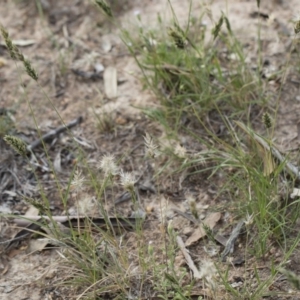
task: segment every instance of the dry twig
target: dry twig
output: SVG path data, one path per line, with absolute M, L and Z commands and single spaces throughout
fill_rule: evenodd
M 227 256 L 233 248 L 235 242 L 238 237 L 239 236 L 244 224 L 244 220 L 241 220 L 236 226 L 233 230 L 227 242 L 224 250 L 221 255 L 221 258 L 223 262 L 225 261 Z
M 194 276 L 194 278 L 201 279 L 201 275 L 200 272 L 195 265 L 185 246 L 183 241 L 181 237 L 179 236 L 176 237 L 177 243 L 183 254 L 186 260 L 189 267 L 193 272 Z
M 31 152 L 33 149 L 39 146 L 44 142 L 50 142 L 57 136 L 61 133 L 72 128 L 73 127 L 79 124 L 83 121 L 83 118 L 81 116 L 76 119 L 72 121 L 66 125 L 61 126 L 56 129 L 52 130 L 27 146 L 27 150 Z

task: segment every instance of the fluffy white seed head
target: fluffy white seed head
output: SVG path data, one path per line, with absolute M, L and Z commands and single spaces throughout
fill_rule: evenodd
M 77 169 L 74 174 L 73 178 L 71 182 L 71 189 L 75 191 L 76 193 L 83 190 L 84 188 L 85 178 L 82 174 L 82 172 Z
M 136 182 L 136 178 L 135 177 L 132 173 L 128 172 L 124 172 L 122 169 L 119 174 L 120 174 L 120 182 L 121 184 L 126 190 L 131 191 L 134 189 L 134 186 Z
M 152 158 L 153 158 L 157 157 L 159 153 L 158 151 L 158 147 L 153 141 L 152 137 L 147 133 L 146 134 L 144 137 L 144 142 L 146 150 L 146 156 Z
M 187 158 L 187 153 L 185 152 L 187 152 L 186 148 L 185 148 L 178 143 L 177 143 L 174 150 L 174 154 L 180 158 Z
M 104 172 L 105 176 L 113 175 L 113 176 L 118 174 L 119 170 L 117 165 L 115 163 L 115 157 L 112 155 L 103 155 L 98 165 L 98 169 L 100 169 Z

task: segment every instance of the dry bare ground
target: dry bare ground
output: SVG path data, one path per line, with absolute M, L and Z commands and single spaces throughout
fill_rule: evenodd
M 154 95 L 142 88 L 139 69 L 119 37 L 119 31 L 104 18 L 90 1 L 41 1 L 44 13 L 40 14 L 34 1 L 2 1 L 0 8 L 0 20 L 14 40 L 18 40 L 23 53 L 27 56 L 39 72 L 41 85 L 65 123 L 82 116 L 84 122 L 74 128 L 74 135 L 83 142 L 90 161 L 96 162 L 104 153 L 114 153 L 117 157 L 121 157 L 128 170 L 142 172 L 141 161 L 143 154 L 143 137 L 147 131 L 158 138 L 164 137 L 163 128 L 147 119 L 138 108 L 151 105 L 156 108 L 159 104 Z M 262 23 L 250 13 L 257 12 L 256 1 L 224 0 L 216 0 L 207 5 L 216 20 L 223 10 L 230 20 L 232 28 L 241 42 L 247 45 L 248 59 L 256 62 L 258 23 L 261 27 L 262 51 L 265 60 L 269 62 L 268 69 L 273 70 L 280 68 L 286 59 L 291 42 L 292 25 L 291 20 L 296 8 L 300 9 L 298 1 L 292 0 L 281 3 L 275 1 L 263 0 L 261 11 L 273 17 Z M 31 244 L 24 243 L 8 254 L 3 254 L 1 258 L 0 299 L 76 299 L 77 291 L 67 288 L 56 289 L 55 284 L 64 280 L 65 272 L 57 272 L 60 258 L 55 250 L 34 251 Z M 0 50 L 0 107 L 14 110 L 13 118 L 17 131 L 30 142 L 36 138 L 36 124 L 44 132 L 61 125 L 61 121 L 40 88 L 28 78 L 20 78 L 20 74 L 1 43 Z M 277 142 L 283 151 L 298 146 L 297 124 L 299 117 L 299 79 L 287 72 L 286 81 L 280 94 L 280 106 L 278 112 L 278 127 L 276 131 Z M 163 16 L 166 24 L 172 17 L 167 1 L 135 0 L 126 5 L 116 4 L 115 10 L 118 18 L 129 31 L 137 30 L 139 22 L 136 17 L 137 13 L 141 15 L 141 22 L 149 27 L 156 26 L 157 12 Z M 3 143 L 0 154 L 1 168 L 11 168 L 22 182 L 11 188 L 11 193 L 4 193 L 7 189 L 2 189 L 0 206 L 2 211 L 24 214 L 29 207 L 20 200 L 20 192 L 29 196 L 38 196 L 40 191 L 31 185 L 21 162 L 12 163 L 9 151 Z M 198 196 L 198 203 L 204 207 L 217 206 L 220 199 L 215 198 L 218 182 L 210 183 L 204 178 L 197 178 L 180 189 L 175 178 L 167 178 L 162 184 L 176 203 L 177 209 L 182 206 L 180 195 L 184 189 L 193 190 Z M 67 181 L 73 166 L 72 144 L 66 135 L 62 135 L 53 145 L 50 153 L 54 161 L 57 153 L 61 153 L 61 180 Z M 51 173 L 45 171 L 41 176 L 49 188 L 46 192 L 53 208 L 53 214 L 62 214 L 63 209 L 59 195 L 51 182 Z M 145 241 L 155 241 L 158 245 L 161 239 L 158 221 L 152 215 L 153 222 L 146 231 Z M 185 24 L 188 10 L 187 1 L 171 1 L 180 23 Z M 187 233 L 192 230 L 188 221 L 177 216 L 174 220 L 174 228 Z M 111 127 L 109 133 L 98 128 L 95 114 L 110 116 L 105 126 Z M 145 205 L 156 205 L 161 200 L 155 195 L 146 196 Z M 35 123 L 21 87 L 21 83 L 25 86 L 29 101 L 36 117 Z M 193 246 L 192 251 L 196 260 L 200 260 L 200 255 L 203 251 L 201 247 Z M 194 1 L 192 14 L 196 16 L 203 1 Z M 127 236 L 129 251 L 134 249 L 135 244 L 129 232 Z M 298 259 L 295 253 L 291 264 L 294 270 L 298 271 Z M 270 255 L 275 255 L 280 262 L 281 254 L 279 249 L 271 249 Z M 230 277 L 237 278 L 243 275 L 237 267 Z M 125 205 L 118 208 L 123 214 L 129 213 L 130 209 Z M 276 81 L 270 81 L 270 91 L 277 89 Z M 88 190 L 83 197 L 90 199 L 94 196 Z M 104 73 L 94 71 L 95 66 L 99 68 L 105 67 Z M 290 287 L 284 285 L 273 287 L 284 290 Z M 210 19 L 206 17 L 207 27 L 212 27 Z M 118 76 L 115 87 L 113 76 Z M 276 103 L 276 92 L 271 98 Z M 75 205 L 70 199 L 70 210 Z M 264 267 L 263 262 L 261 266 L 263 276 Z M 29 42 L 23 47 L 22 42 Z

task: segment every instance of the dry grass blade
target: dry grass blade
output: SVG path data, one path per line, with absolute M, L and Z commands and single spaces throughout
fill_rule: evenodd
M 299 179 L 300 179 L 300 173 L 299 168 L 295 166 L 286 159 L 275 147 L 268 144 L 264 139 L 242 123 L 238 121 L 234 122 L 245 132 L 262 146 L 268 151 L 271 151 L 272 155 L 276 157 L 280 162 L 280 163 L 284 163 L 286 168 Z
M 114 67 L 109 67 L 105 69 L 103 77 L 104 79 L 104 85 L 106 96 L 110 99 L 116 98 L 118 94 L 117 87 L 117 69 Z

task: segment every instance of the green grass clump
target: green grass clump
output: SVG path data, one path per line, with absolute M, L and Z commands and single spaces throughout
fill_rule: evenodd
M 168 28 L 164 34 L 140 28 L 138 39 L 133 40 L 129 34 L 124 31 L 124 39 L 130 42 L 130 52 L 135 53 L 141 53 L 136 58 L 145 76 L 144 81 L 146 86 L 152 90 L 158 97 L 162 106 L 160 116 L 156 115 L 149 109 L 149 115 L 155 118 L 165 125 L 171 123 L 173 128 L 179 129 L 183 119 L 193 120 L 197 118 L 196 126 L 202 126 L 202 121 L 209 113 L 214 120 L 219 121 L 222 115 L 229 117 L 233 116 L 238 119 L 249 120 L 249 113 L 256 104 L 262 107 L 266 104 L 260 79 L 256 73 L 251 70 L 251 66 L 246 65 L 246 58 L 241 45 L 232 32 L 229 21 L 223 14 L 210 35 L 205 25 L 201 24 L 201 19 L 192 23 L 188 21 L 189 26 L 185 29 L 180 28 L 174 16 L 174 25 Z M 222 24 L 226 27 L 226 32 L 221 32 Z M 166 26 L 160 22 L 160 29 Z

